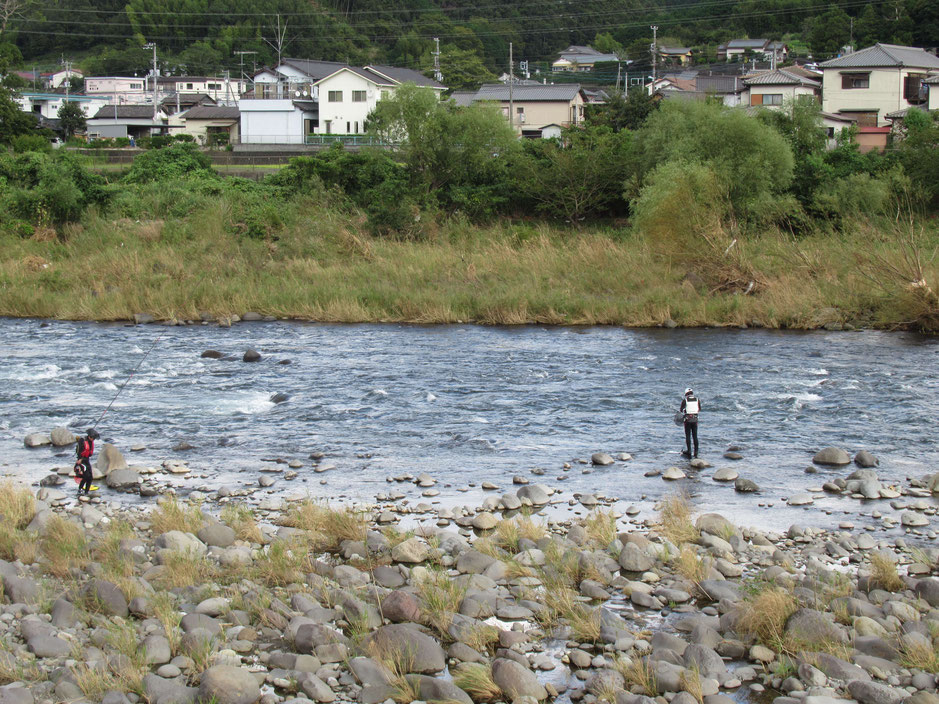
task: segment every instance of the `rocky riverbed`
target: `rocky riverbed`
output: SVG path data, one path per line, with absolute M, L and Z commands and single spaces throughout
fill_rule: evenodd
M 551 485 L 519 477 L 511 490 L 492 486 L 477 505 L 435 505 L 439 492 L 432 476 L 389 476 L 388 488 L 373 501 L 344 504 L 309 499 L 309 492 L 271 491 L 270 483 L 288 481 L 289 460 L 253 484 L 193 491 L 185 502 L 172 495 L 173 478 L 189 474 L 185 463 L 169 461 L 152 469 L 130 467 L 116 447 L 103 447 L 96 465 L 103 489 L 81 502 L 59 486 L 70 468 L 48 475 L 39 489 L 0 487 L 0 571 L 5 599 L 0 616 L 0 704 L 102 701 L 111 704 L 210 702 L 221 704 L 420 701 L 473 702 L 606 701 L 612 704 L 726 704 L 743 698 L 787 704 L 828 704 L 837 698 L 867 704 L 935 704 L 939 653 L 939 551 L 931 538 L 939 474 L 911 478 L 903 485 L 880 483 L 872 455 L 850 457 L 833 447 L 820 452 L 815 463 L 843 473 L 787 497 L 788 503 L 806 505 L 827 492 L 875 506 L 865 527 L 889 524 L 891 537 L 844 521 L 838 530 L 813 529 L 811 519 L 780 532 L 736 525 L 724 515 L 695 510 L 679 495 L 669 495 L 647 516 L 621 510 L 603 493 L 566 496 Z M 123 491 L 164 495 L 150 503 L 121 501 Z M 707 473 L 706 463 L 695 463 L 666 474 Z M 598 465 L 630 459 L 599 454 L 589 460 Z M 72 440 L 59 429 L 47 439 L 64 446 Z M 423 500 L 409 501 L 412 488 Z

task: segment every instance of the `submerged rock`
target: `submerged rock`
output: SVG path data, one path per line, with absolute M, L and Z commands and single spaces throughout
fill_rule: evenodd
M 839 466 L 847 465 L 851 462 L 851 458 L 845 450 L 834 447 L 827 447 L 817 452 L 813 458 L 813 462 L 820 465 Z

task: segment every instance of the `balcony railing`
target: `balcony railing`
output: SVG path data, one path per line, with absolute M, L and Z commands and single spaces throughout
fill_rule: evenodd
M 369 135 L 322 134 L 314 134 L 305 136 L 305 144 L 310 145 L 318 145 L 327 146 L 335 144 L 341 144 L 344 146 L 355 146 L 359 147 L 368 146 L 373 146 L 384 147 L 393 146 L 393 144 L 376 137 Z

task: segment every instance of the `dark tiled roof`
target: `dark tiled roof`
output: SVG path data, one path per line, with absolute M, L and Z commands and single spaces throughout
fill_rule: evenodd
M 282 61 L 283 65 L 288 65 L 315 80 L 319 80 L 335 72 L 340 69 L 348 66 L 348 64 L 340 62 L 333 62 L 303 59 L 287 58 Z
M 572 101 L 581 90 L 580 84 L 562 84 L 564 85 L 513 86 L 513 99 L 517 101 Z M 509 101 L 509 86 L 501 84 L 486 84 L 481 87 L 475 96 L 476 101 L 492 100 L 497 101 Z
M 726 48 L 729 49 L 763 49 L 767 43 L 767 39 L 734 39 L 727 43 Z
M 192 108 L 183 114 L 184 119 L 239 119 L 240 115 L 240 111 L 238 107 L 230 106 L 214 106 L 216 105 L 206 106 L 200 105 Z
M 111 119 L 115 118 L 122 119 L 152 119 L 154 114 L 154 110 L 152 106 L 144 105 L 108 105 L 100 108 L 93 118 L 100 118 Z
M 181 105 L 216 104 L 217 101 L 207 94 L 199 93 L 182 93 L 178 93 L 179 102 Z M 160 104 L 175 105 L 177 101 L 177 94 L 174 93 L 163 98 Z
M 397 83 L 401 83 L 412 82 L 419 86 L 438 88 L 445 88 L 445 86 L 433 79 L 427 77 L 417 71 L 412 69 L 377 65 L 367 65 L 366 69 L 386 77 Z
M 817 88 L 821 87 L 820 81 L 807 78 L 788 71 L 785 69 L 776 69 L 778 70 L 765 72 L 753 75 L 744 79 L 745 85 L 800 85 L 808 87 Z
M 826 61 L 819 65 L 823 68 L 865 68 L 898 67 L 932 68 L 939 69 L 939 58 L 921 48 L 879 43 L 872 46 L 847 55 Z

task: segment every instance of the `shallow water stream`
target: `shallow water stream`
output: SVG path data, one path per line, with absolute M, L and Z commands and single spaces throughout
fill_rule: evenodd
M 477 503 L 483 492 L 458 493 L 455 489 L 489 480 L 508 490 L 517 473 L 573 493 L 602 493 L 648 512 L 654 500 L 676 487 L 643 473 L 679 464 L 683 432 L 671 422 L 684 386 L 694 386 L 702 400 L 700 435 L 703 456 L 717 467 L 730 465 L 762 487 L 760 495 L 741 495 L 710 480 L 710 469 L 682 481 L 700 507 L 727 512 L 738 524 L 783 529 L 793 522 L 829 527 L 873 506 L 844 497 L 823 497 L 810 508 L 786 508 L 780 498 L 851 471 L 821 469 L 817 476 L 803 473 L 815 450 L 828 445 L 870 450 L 881 458 L 880 479 L 901 484 L 939 467 L 936 427 L 939 414 L 939 338 L 877 332 L 788 332 L 753 330 L 628 330 L 617 328 L 575 328 L 244 323 L 231 328 L 139 326 L 0 319 L 5 349 L 0 371 L 0 471 L 36 481 L 56 465 L 70 464 L 71 450 L 25 449 L 22 437 L 63 424 L 77 431 L 92 425 L 153 343 L 159 340 L 98 427 L 103 437 L 125 450 L 139 442 L 148 449 L 128 456 L 129 462 L 155 466 L 165 459 L 184 459 L 209 479 L 190 483 L 210 490 L 224 483 L 254 483 L 267 458 L 300 459 L 304 464 L 295 482 L 279 481 L 272 491 L 305 489 L 315 496 L 369 500 L 386 489 L 388 475 L 427 472 L 435 477 L 444 503 Z M 596 469 L 576 463 L 565 473 L 561 465 L 599 451 L 632 453 L 634 461 Z M 320 450 L 334 471 L 313 475 L 309 454 Z M 729 444 L 740 445 L 745 459 L 732 463 L 721 455 Z M 264 355 L 259 364 L 240 361 L 248 346 Z M 231 356 L 220 360 L 199 358 L 210 347 Z M 170 449 L 184 439 L 196 448 L 178 453 Z M 394 484 L 416 502 L 418 491 Z M 280 404 L 269 399 L 279 392 L 290 396 Z M 531 477 L 532 468 L 544 468 L 544 477 Z

